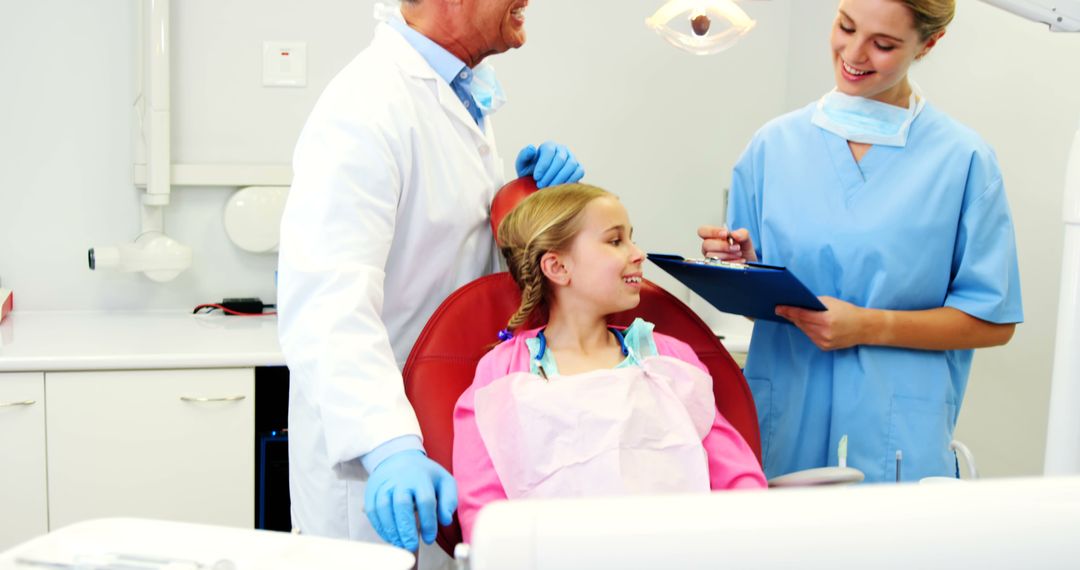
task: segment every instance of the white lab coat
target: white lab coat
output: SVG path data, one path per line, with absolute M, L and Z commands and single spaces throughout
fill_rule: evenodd
M 293 522 L 304 534 L 379 541 L 362 510 L 366 473 L 358 458 L 394 437 L 421 433 L 414 413 L 405 396 L 400 370 L 423 326 L 444 298 L 458 287 L 497 268 L 497 254 L 488 221 L 491 199 L 504 180 L 490 125 L 481 131 L 449 86 L 398 32 L 380 23 L 373 40 L 326 88 L 302 131 L 294 154 L 294 179 L 282 219 L 278 283 L 279 339 L 291 373 L 289 420 L 290 486 Z

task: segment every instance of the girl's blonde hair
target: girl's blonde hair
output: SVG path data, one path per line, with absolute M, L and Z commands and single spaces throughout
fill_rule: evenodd
M 548 308 L 550 286 L 542 273 L 540 262 L 543 255 L 549 252 L 566 252 L 583 225 L 583 213 L 587 205 L 597 198 L 615 195 L 598 187 L 576 183 L 562 185 L 537 191 L 518 204 L 500 223 L 497 232 L 501 252 L 507 264 L 509 272 L 522 292 L 522 299 L 518 309 L 509 320 L 507 328 L 513 330 L 529 322 L 535 311 Z
M 898 0 L 910 9 L 914 17 L 916 30 L 919 34 L 921 41 L 926 41 L 934 35 L 944 30 L 955 16 L 955 0 Z

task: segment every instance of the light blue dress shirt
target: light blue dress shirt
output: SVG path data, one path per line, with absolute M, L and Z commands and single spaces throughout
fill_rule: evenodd
M 444 48 L 411 27 L 403 19 L 394 17 L 387 20 L 388 25 L 399 32 L 411 46 L 419 52 L 438 75 L 446 81 L 478 125 L 482 127 L 484 115 L 464 86 L 473 80 L 473 71 L 463 62 Z

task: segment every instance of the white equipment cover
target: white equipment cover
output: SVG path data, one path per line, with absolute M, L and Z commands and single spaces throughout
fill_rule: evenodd
M 872 568 L 889 570 L 978 568 L 983 569 L 1076 569 L 1080 560 L 1080 477 L 968 481 L 950 485 L 888 484 L 681 495 L 583 499 L 503 501 L 490 504 L 478 516 L 467 554 L 469 570 L 564 570 L 614 568 L 621 570 L 747 568 L 762 570 L 835 570 Z
M 138 518 L 105 518 L 78 522 L 32 539 L 0 553 L 0 570 L 24 570 L 35 568 L 94 570 L 116 569 L 143 570 L 295 570 L 308 569 L 331 570 L 408 570 L 414 567 L 415 557 L 407 551 L 385 545 L 298 535 L 288 533 Z

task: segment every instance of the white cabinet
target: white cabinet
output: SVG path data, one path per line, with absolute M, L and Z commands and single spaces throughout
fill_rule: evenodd
M 42 373 L 9 372 L 0 374 L 0 514 L 0 551 L 47 531 L 48 527 L 47 511 L 44 377 Z
M 47 406 L 48 515 L 51 529 L 91 518 L 125 516 L 194 522 L 249 528 L 254 527 L 254 369 L 139 370 L 45 373 L 45 399 Z

